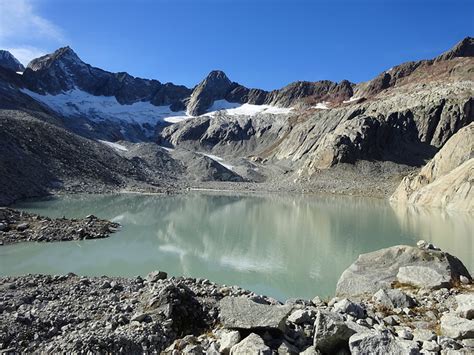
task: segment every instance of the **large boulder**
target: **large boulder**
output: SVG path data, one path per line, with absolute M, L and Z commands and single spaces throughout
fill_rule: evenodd
M 293 307 L 287 305 L 281 306 L 274 306 L 257 303 L 245 297 L 231 297 L 229 296 L 222 299 L 219 304 L 220 310 L 220 319 L 223 326 L 229 329 L 246 329 L 250 330 L 255 329 L 275 329 L 284 330 L 286 320 Z
M 414 341 L 398 339 L 387 333 L 369 332 L 364 333 L 357 333 L 350 337 L 349 342 L 349 346 L 351 354 L 356 355 L 374 355 L 397 354 L 415 355 L 420 353 L 417 343 Z
M 474 190 L 473 186 L 474 176 L 474 123 L 471 124 L 461 129 L 449 139 L 443 147 L 426 166 L 422 168 L 418 174 L 412 174 L 404 178 L 397 189 L 391 197 L 392 202 L 438 207 L 443 207 L 453 210 L 474 211 Z
M 392 285 L 397 279 L 400 269 L 406 267 L 422 267 L 438 275 L 442 278 L 447 281 L 446 286 L 451 286 L 459 282 L 459 277 L 462 275 L 470 279 L 472 278 L 466 268 L 459 259 L 445 252 L 431 249 L 424 249 L 415 247 L 400 245 L 361 255 L 349 268 L 344 271 L 339 280 L 337 285 L 336 292 L 336 296 L 351 296 L 367 294 L 373 294 L 380 289 L 391 289 Z M 415 286 L 422 287 L 431 287 L 431 282 L 424 284 L 421 278 Z M 405 271 L 410 271 L 410 269 L 401 269 Z

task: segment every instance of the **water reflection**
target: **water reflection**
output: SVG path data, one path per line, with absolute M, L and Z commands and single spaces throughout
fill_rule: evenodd
M 0 274 L 21 274 L 31 272 L 54 273 L 72 272 L 90 275 L 143 275 L 154 269 L 162 269 L 173 275 L 183 275 L 208 278 L 223 284 L 236 284 L 277 298 L 326 296 L 333 294 L 338 277 L 346 267 L 352 263 L 359 254 L 396 244 L 412 244 L 422 238 L 433 242 L 459 256 L 472 269 L 472 241 L 470 231 L 471 217 L 467 215 L 454 215 L 435 210 L 417 210 L 392 207 L 384 201 L 372 199 L 324 196 L 239 196 L 204 194 L 195 194 L 175 196 L 137 195 L 69 196 L 42 201 L 23 203 L 19 207 L 54 217 L 80 217 L 92 213 L 100 217 L 119 221 L 123 226 L 122 230 L 112 237 L 104 240 L 45 244 L 22 244 L 0 248 Z

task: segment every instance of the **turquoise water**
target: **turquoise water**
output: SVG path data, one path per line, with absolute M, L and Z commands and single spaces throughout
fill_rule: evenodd
M 123 228 L 108 239 L 76 242 L 44 243 L 24 243 L 0 247 L 0 275 L 16 275 L 28 273 L 61 274 L 71 272 L 82 275 L 137 276 L 157 269 L 166 271 L 169 275 L 207 278 L 220 284 L 236 285 L 283 300 L 290 297 L 311 298 L 316 295 L 329 296 L 333 294 L 338 277 L 360 254 L 398 244 L 413 244 L 420 239 L 425 239 L 456 255 L 472 270 L 474 265 L 472 232 L 473 218 L 467 214 L 448 213 L 435 209 L 395 208 L 385 201 L 366 198 L 322 196 L 277 196 L 273 195 L 245 196 L 193 193 L 184 195 L 169 196 L 125 194 L 117 195 L 81 195 L 58 197 L 43 200 L 23 202 L 15 207 L 52 217 L 83 217 L 90 214 L 120 222 Z

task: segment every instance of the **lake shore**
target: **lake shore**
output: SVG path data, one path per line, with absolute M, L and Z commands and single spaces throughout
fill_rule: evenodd
M 347 286 L 347 270 L 339 281 L 337 296 L 326 301 L 316 297 L 312 300 L 290 299 L 283 303 L 235 286 L 218 285 L 208 280 L 168 276 L 163 272 L 152 272 L 145 278 L 82 277 L 71 274 L 59 276 L 31 275 L 0 278 L 0 352 L 76 352 L 80 351 L 132 353 L 154 352 L 177 353 L 295 353 L 314 354 L 347 351 L 363 354 L 375 352 L 408 353 L 432 352 L 446 354 L 456 351 L 460 354 L 470 353 L 474 348 L 474 289 L 470 275 L 446 255 L 427 243 L 421 243 L 418 247 L 395 247 L 364 255 L 374 268 L 398 278 L 405 262 L 398 257 L 384 259 L 389 263 L 384 269 L 377 264 L 377 252 L 390 253 L 401 248 L 412 257 L 418 256 L 417 264 L 429 271 L 440 270 L 438 266 L 449 266 L 450 274 L 441 274 L 448 281 L 439 285 L 429 277 L 420 282 L 413 272 L 405 275 L 404 284 L 395 282 L 374 292 L 363 293 Z M 436 260 L 426 264 L 423 260 L 429 255 Z M 365 277 L 361 271 L 354 280 L 359 284 L 357 277 Z M 393 271 L 389 266 L 397 264 L 397 270 Z M 371 279 L 367 288 L 378 281 Z M 357 264 L 360 259 L 352 267 L 361 270 Z

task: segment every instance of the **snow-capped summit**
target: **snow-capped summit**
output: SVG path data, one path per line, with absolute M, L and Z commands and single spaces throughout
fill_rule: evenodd
M 4 50 L 0 50 L 0 66 L 9 70 L 11 70 L 17 72 L 23 72 L 25 69 L 23 65 L 8 51 Z

